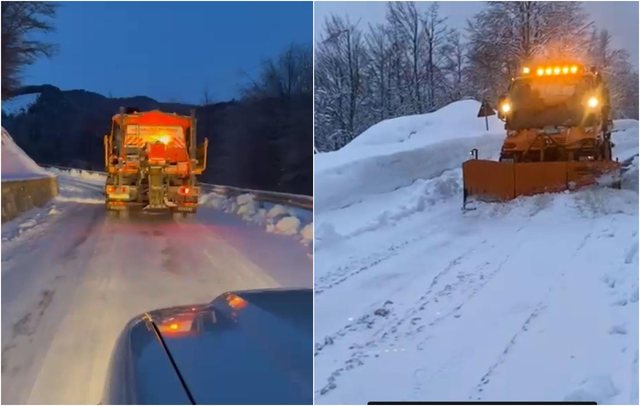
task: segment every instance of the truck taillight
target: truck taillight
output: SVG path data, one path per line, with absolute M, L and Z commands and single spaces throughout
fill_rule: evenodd
M 129 193 L 129 189 L 128 186 L 123 186 L 119 187 L 111 185 L 106 187 L 106 191 L 108 194 L 115 193 Z
M 179 194 L 184 195 L 188 195 L 191 191 L 191 189 L 189 187 L 185 186 L 181 186 L 179 189 Z

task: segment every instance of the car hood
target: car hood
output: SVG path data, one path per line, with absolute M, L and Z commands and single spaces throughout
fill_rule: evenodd
M 313 297 L 311 289 L 268 289 L 270 290 L 227 292 L 208 304 L 176 307 L 149 312 L 147 316 L 156 326 L 178 375 L 194 403 L 215 404 L 312 404 L 313 381 Z

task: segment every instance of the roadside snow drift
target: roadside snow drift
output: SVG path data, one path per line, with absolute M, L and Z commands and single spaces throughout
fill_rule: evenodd
M 35 163 L 14 141 L 6 130 L 2 127 L 1 144 L 2 155 L 1 174 L 2 180 L 21 180 L 35 178 L 47 177 L 51 175 Z
M 392 191 L 409 185 L 419 179 L 428 179 L 441 175 L 445 170 L 455 168 L 468 157 L 471 148 L 479 148 L 482 157 L 488 157 L 485 151 L 493 151 L 501 145 L 504 124 L 494 116 L 489 117 L 489 132 L 486 131 L 484 118 L 476 118 L 481 104 L 471 99 L 450 104 L 435 113 L 397 118 L 381 122 L 371 127 L 340 150 L 315 155 L 315 190 L 314 205 L 318 212 L 344 207 L 357 202 L 371 195 Z
M 303 209 L 255 200 L 255 195 L 247 193 L 234 197 L 230 197 L 214 192 L 201 196 L 200 204 L 211 207 L 230 213 L 234 213 L 247 222 L 265 227 L 266 231 L 270 233 L 293 236 L 304 245 L 309 246 L 313 239 L 313 217 L 311 211 Z
M 315 255 L 316 326 L 315 373 L 316 403 L 361 404 L 371 400 L 593 400 L 599 403 L 638 404 L 638 121 L 626 120 L 616 121 L 614 154 L 624 163 L 623 190 L 595 186 L 578 191 L 521 198 L 505 204 L 477 204 L 474 211 L 462 213 L 461 166 L 471 148 L 479 148 L 484 157 L 497 157 L 504 136 L 499 122 L 490 119 L 490 133 L 484 132 L 484 119 L 475 118 L 480 103 L 464 100 L 431 114 L 385 121 L 369 129 L 341 150 L 316 157 L 316 228 Z

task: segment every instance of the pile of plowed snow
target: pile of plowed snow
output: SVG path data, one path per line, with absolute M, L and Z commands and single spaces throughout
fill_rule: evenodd
M 434 178 L 447 170 L 459 167 L 464 160 L 468 158 L 470 149 L 479 148 L 481 158 L 495 157 L 487 154 L 499 149 L 504 136 L 504 124 L 494 116 L 488 117 L 489 131 L 485 128 L 485 118 L 476 118 L 481 104 L 473 99 L 453 103 L 433 113 L 396 118 L 381 122 L 368 129 L 340 150 L 315 155 L 315 197 L 314 204 L 317 211 L 329 210 L 347 206 L 361 200 L 370 195 L 387 192 L 410 185 L 418 179 Z
M 1 144 L 1 157 L 2 155 L 1 174 L 2 180 L 19 180 L 35 178 L 39 178 L 45 176 L 51 176 L 49 173 L 35 163 L 14 141 L 8 132 L 2 127 Z
M 291 236 L 295 238 L 305 245 L 310 245 L 313 239 L 313 220 L 311 211 L 267 202 L 258 201 L 252 193 L 245 193 L 235 197 L 228 197 L 212 191 L 202 196 L 200 200 L 200 204 L 238 215 L 246 222 L 262 226 L 270 233 Z

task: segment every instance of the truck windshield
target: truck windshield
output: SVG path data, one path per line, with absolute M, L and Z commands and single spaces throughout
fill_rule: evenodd
M 161 126 L 139 125 L 128 125 L 124 142 L 125 146 L 142 147 L 148 143 L 150 144 L 158 141 L 166 144 L 175 143 L 184 144 L 184 131 L 182 127 L 178 126 Z
M 583 100 L 587 93 L 593 89 L 591 82 L 584 77 L 564 77 L 532 78 L 519 79 L 514 82 L 510 90 L 510 97 L 512 104 L 512 113 L 507 123 L 507 128 L 516 130 L 530 128 L 541 128 L 549 126 L 567 126 L 590 125 L 597 118 L 592 114 L 588 116 L 583 105 Z

